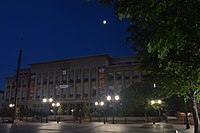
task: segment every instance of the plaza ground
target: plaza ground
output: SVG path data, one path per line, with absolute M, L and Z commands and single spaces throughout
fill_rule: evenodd
M 115 121 L 115 124 L 112 124 L 112 121 L 109 120 L 105 125 L 103 121 L 98 122 L 98 121 L 93 122 L 89 122 L 81 121 L 81 124 L 79 120 L 75 121 L 62 121 L 58 123 L 55 121 L 48 121 L 48 123 L 42 122 L 44 123 L 38 122 L 33 122 L 17 121 L 13 124 L 14 123 L 1 123 L 0 126 L 0 133 L 20 133 L 24 132 L 31 133 L 106 133 L 157 133 L 193 133 L 193 125 L 190 125 L 191 128 L 186 130 L 186 126 L 184 125 L 183 121 L 178 119 L 174 120 L 173 119 L 168 121 L 168 123 L 163 122 L 165 121 L 157 122 L 154 124 L 151 122 L 145 122 L 140 120 L 128 121 L 128 124 L 124 124 L 123 121 Z

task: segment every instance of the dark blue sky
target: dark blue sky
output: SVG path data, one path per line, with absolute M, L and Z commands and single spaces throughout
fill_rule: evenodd
M 99 54 L 109 54 L 114 57 L 127 56 L 133 55 L 133 51 L 125 43 L 125 37 L 128 36 L 126 29 L 129 25 L 129 21 L 120 21 L 114 13 L 113 7 L 107 7 L 99 4 L 97 0 L 88 3 L 84 0 L 0 0 L 0 47 L 1 45 L 0 54 L 1 65 L 0 68 L 0 88 L 4 88 L 4 77 L 14 75 L 17 64 L 17 60 L 20 48 L 21 46 L 23 51 L 22 56 L 22 67 L 28 67 L 28 64 L 35 62 L 75 57 Z M 107 22 L 105 25 L 101 22 L 105 19 Z M 20 37 L 24 37 L 22 42 Z

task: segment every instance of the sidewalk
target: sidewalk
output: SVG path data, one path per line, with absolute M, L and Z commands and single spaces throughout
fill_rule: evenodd
M 186 125 L 174 124 L 173 125 L 174 129 L 176 129 L 176 133 L 194 133 L 194 126 L 192 125 L 190 125 L 190 129 L 186 129 Z

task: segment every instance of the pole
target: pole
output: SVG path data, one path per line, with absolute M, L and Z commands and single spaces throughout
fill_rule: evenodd
M 13 115 L 13 124 L 15 119 L 16 114 L 17 104 L 17 93 L 18 89 L 19 75 L 20 66 L 21 62 L 22 50 L 20 47 L 20 52 L 18 58 L 18 62 L 16 74 L 16 81 L 15 94 L 14 104 Z
M 115 102 L 111 101 L 113 106 L 113 113 L 112 124 L 115 124 L 114 119 L 114 103 Z

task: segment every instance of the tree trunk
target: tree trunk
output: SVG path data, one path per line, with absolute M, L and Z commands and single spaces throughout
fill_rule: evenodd
M 193 112 L 194 126 L 194 133 L 200 133 L 200 123 L 199 116 L 197 108 L 196 96 L 197 95 L 193 94 L 193 100 L 192 98 L 193 102 Z
M 185 116 L 186 120 L 185 118 L 186 125 L 186 129 L 189 129 L 190 127 L 188 119 L 188 115 L 187 106 L 187 101 L 185 101 Z

